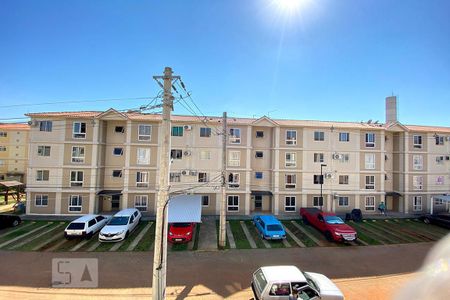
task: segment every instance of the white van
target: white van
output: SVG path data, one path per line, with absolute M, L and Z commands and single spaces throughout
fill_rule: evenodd
M 133 208 L 130 208 L 117 212 L 108 223 L 101 231 L 99 235 L 99 242 L 115 242 L 124 240 L 137 226 L 140 221 L 142 216 L 139 210 Z
M 253 273 L 251 285 L 256 300 L 264 300 L 268 299 L 273 300 L 288 300 L 297 290 L 298 294 L 298 299 L 312 299 L 335 300 L 343 300 L 344 296 L 337 286 L 328 278 L 321 274 L 300 271 L 296 266 L 268 266 L 260 268 Z
M 91 215 L 86 215 L 75 220 L 70 223 L 66 228 L 64 232 L 65 239 L 78 238 L 91 238 L 94 234 L 102 229 L 106 225 L 107 221 L 112 217 L 106 216 L 90 214 Z

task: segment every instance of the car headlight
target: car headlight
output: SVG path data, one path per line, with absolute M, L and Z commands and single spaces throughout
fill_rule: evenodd
M 337 236 L 341 236 L 341 233 L 335 232 L 336 237 Z
M 169 232 L 169 235 L 172 236 L 174 234 L 171 232 Z
M 124 233 L 126 231 L 124 230 L 121 231 L 117 233 L 116 234 L 116 235 L 120 235 Z
M 189 236 L 191 233 L 192 232 L 188 232 L 187 235 Z

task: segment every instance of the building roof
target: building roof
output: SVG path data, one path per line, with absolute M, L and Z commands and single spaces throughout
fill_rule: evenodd
M 23 124 L 5 123 L 0 123 L 0 130 L 26 130 L 26 131 L 30 130 L 30 126 L 27 124 Z
M 228 125 L 251 125 L 261 119 L 265 119 L 273 122 L 273 124 L 285 127 L 302 127 L 323 128 L 325 127 L 339 129 L 353 129 L 376 130 L 383 130 L 393 124 L 357 122 L 330 121 L 308 120 L 276 119 L 272 119 L 265 116 L 260 118 L 242 118 L 228 117 L 227 121 Z M 106 111 L 89 111 L 67 112 L 53 112 L 31 113 L 25 115 L 33 118 L 95 118 L 102 117 L 107 111 L 114 111 L 114 108 Z M 191 122 L 193 123 L 206 122 L 219 125 L 222 121 L 222 117 L 212 116 L 199 117 L 186 115 L 172 115 L 172 122 Z M 134 121 L 152 121 L 159 122 L 163 117 L 159 114 L 149 114 L 132 111 L 122 112 L 116 112 Z M 408 125 L 400 124 L 409 131 L 422 132 L 450 133 L 450 127 L 425 126 L 413 125 Z
M 168 223 L 201 223 L 201 212 L 202 208 L 201 201 L 201 195 L 181 195 L 170 198 L 168 206 Z

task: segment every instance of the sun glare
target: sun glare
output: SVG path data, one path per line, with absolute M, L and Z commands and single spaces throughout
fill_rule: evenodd
M 283 12 L 284 13 L 290 14 L 294 14 L 299 11 L 299 10 L 306 0 L 273 0 L 273 4 L 277 6 L 279 10 Z

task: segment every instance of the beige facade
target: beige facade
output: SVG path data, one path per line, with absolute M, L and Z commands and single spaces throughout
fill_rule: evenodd
M 29 144 L 28 140 L 29 136 L 29 126 L 22 124 L 8 124 L 0 124 L 0 181 L 7 180 L 17 180 L 26 183 L 26 175 L 28 159 L 28 150 Z
M 275 120 L 264 117 L 258 119 L 228 118 L 226 188 L 227 215 L 247 215 L 259 212 L 281 215 L 297 215 L 300 208 L 314 206 L 344 214 L 358 207 L 366 214 L 377 213 L 377 206 L 384 200 L 389 210 L 407 213 L 425 212 L 429 210 L 431 197 L 450 192 L 450 128 L 403 125 L 397 122 L 387 124 L 285 120 Z M 158 191 L 160 116 L 135 113 L 121 113 L 112 109 L 105 112 L 39 113 L 28 115 L 32 118 L 29 173 L 28 177 L 29 213 L 44 214 L 75 214 L 113 211 L 127 207 L 137 207 L 147 214 L 153 215 L 155 211 L 155 198 Z M 202 195 L 202 212 L 206 215 L 219 215 L 222 145 L 221 118 L 213 117 L 202 120 L 188 116 L 173 116 L 172 125 L 170 179 L 170 193 L 192 193 Z M 51 149 L 49 158 L 37 155 L 38 146 L 47 146 Z M 435 209 L 445 209 L 445 205 L 436 202 Z M 43 194 L 48 195 L 48 201 L 40 201 Z M 52 123 L 52 130 L 41 130 L 49 127 L 48 122 Z M 320 183 L 321 171 L 324 178 L 322 187 Z

